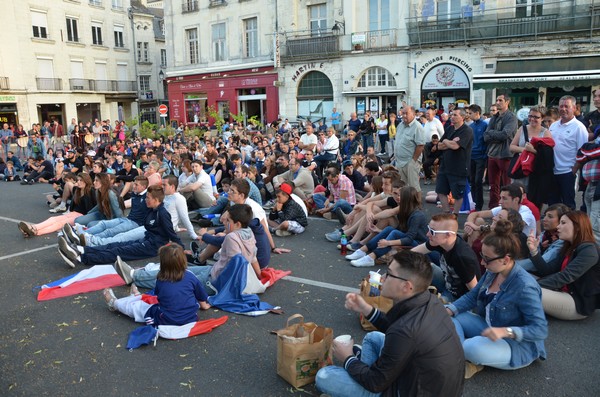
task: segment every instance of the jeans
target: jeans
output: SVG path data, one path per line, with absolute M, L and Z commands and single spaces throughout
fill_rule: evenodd
M 589 182 L 584 195 L 584 202 L 586 206 L 588 215 L 590 219 L 594 235 L 597 243 L 600 243 L 600 200 L 594 201 L 594 196 L 597 186 L 598 182 Z
M 490 188 L 490 199 L 488 207 L 490 209 L 497 207 L 499 203 L 500 187 L 510 183 L 507 172 L 510 162 L 510 158 L 488 158 L 488 176 Z
M 210 207 L 206 208 L 201 208 L 196 210 L 200 215 L 217 214 L 222 214 L 223 211 L 226 207 L 229 201 L 230 200 L 226 197 L 219 197 L 216 202 L 215 204 Z
M 380 150 L 381 153 L 386 153 L 386 144 L 389 140 L 389 134 L 378 134 L 378 136 L 380 144 L 381 149 Z
M 155 289 L 156 279 L 157 275 L 160 269 L 160 265 L 157 263 L 148 263 L 145 267 L 134 270 L 133 276 L 134 284 L 139 287 L 151 289 Z M 210 272 L 213 266 L 188 266 L 188 269 L 196 276 L 203 286 L 210 280 Z M 210 288 L 206 288 L 207 293 L 210 295 L 215 293 Z
M 325 154 L 321 154 L 314 157 L 314 161 L 316 162 L 319 172 L 319 176 L 323 176 L 323 170 L 329 163 L 337 160 L 337 156 L 336 154 L 324 153 Z
M 446 286 L 446 282 L 443 271 L 439 265 L 432 263 L 433 276 L 431 284 L 436 287 L 438 291 L 444 299 L 448 302 L 454 302 L 455 298 L 450 291 L 447 290 Z
M 363 150 L 365 154 L 366 152 L 368 147 L 373 147 L 373 134 L 371 133 L 363 132 L 362 134 Z
M 482 332 L 489 327 L 485 319 L 471 312 L 464 312 L 452 317 L 458 335 L 463 345 L 465 355 L 465 359 L 475 364 L 488 366 L 505 370 L 512 370 L 524 367 L 530 364 L 530 362 L 520 367 L 511 367 L 510 362 L 512 353 L 510 345 L 506 340 L 502 339 L 495 341 L 481 335 Z
M 470 177 L 471 191 L 473 199 L 475 203 L 475 207 L 476 211 L 481 211 L 483 207 L 484 200 L 483 193 L 483 177 L 487 163 L 487 159 L 471 159 L 471 166 Z
M 105 237 L 101 237 L 98 235 L 91 235 L 88 237 L 86 229 L 86 246 L 98 246 L 107 245 L 113 243 L 135 242 L 144 239 L 146 231 L 145 226 L 138 226 L 130 230 L 117 234 L 113 236 L 108 235 Z
M 380 396 L 382 393 L 372 393 L 365 389 L 353 379 L 343 367 L 335 366 L 327 366 L 318 371 L 316 377 L 316 386 L 320 391 L 333 397 L 339 396 L 370 397 Z M 379 357 L 385 341 L 385 334 L 377 331 L 367 333 L 363 340 L 362 352 L 360 360 L 367 365 L 372 365 Z
M 139 227 L 137 223 L 127 218 L 115 218 L 117 219 L 105 220 L 101 221 L 90 227 L 86 231 L 86 233 L 100 238 L 117 236 L 116 235 L 130 230 Z
M 75 223 L 77 223 L 81 225 L 86 226 L 92 222 L 96 221 L 100 221 L 105 219 L 104 215 L 98 211 L 94 211 L 82 216 L 75 219 Z
M 556 175 L 555 176 L 556 187 L 551 192 L 548 196 L 548 206 L 558 203 L 562 203 L 574 210 L 576 205 L 575 202 L 575 184 L 576 176 L 571 172 L 569 172 L 564 174 Z
M 334 212 L 340 207 L 345 214 L 349 214 L 352 210 L 352 205 L 347 202 L 345 199 L 340 199 L 334 203 L 331 211 Z M 324 195 L 313 194 L 313 199 L 318 209 L 322 209 L 325 207 L 324 204 L 327 199 Z
M 382 256 L 391 251 L 391 247 L 377 248 L 378 242 L 383 239 L 390 241 L 393 240 L 398 240 L 407 237 L 405 233 L 391 226 L 388 226 L 379 233 L 366 244 L 369 252 L 375 253 L 376 257 L 378 258 Z M 413 247 L 419 244 L 413 240 L 411 244 Z

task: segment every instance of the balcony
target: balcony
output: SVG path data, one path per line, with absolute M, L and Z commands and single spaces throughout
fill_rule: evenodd
M 352 45 L 355 50 L 371 51 L 372 50 L 378 51 L 383 50 L 391 50 L 397 48 L 397 29 L 388 29 L 384 30 L 370 31 L 352 33 Z
M 89 4 L 93 6 L 100 7 L 102 6 L 102 0 L 89 0 Z
M 10 88 L 9 82 L 9 78 L 7 77 L 0 77 L 0 90 L 9 90 Z
M 301 32 L 290 32 L 284 34 L 282 46 L 282 57 L 287 58 L 300 58 L 311 57 L 328 58 L 340 56 L 340 36 L 329 33 L 322 33 L 316 34 L 309 31 L 303 31 Z
M 51 90 L 54 91 L 58 91 L 62 90 L 62 79 L 54 78 L 36 78 L 37 89 L 41 91 L 47 91 Z
M 197 0 L 184 0 L 182 3 L 182 13 L 186 13 L 198 11 L 199 9 Z
M 94 89 L 94 80 L 86 79 L 69 79 L 70 90 L 73 91 L 93 91 Z
M 104 92 L 134 92 L 137 90 L 136 81 L 128 81 L 106 80 L 91 80 L 92 84 L 91 86 L 93 91 Z
M 150 90 L 143 90 L 138 93 L 138 98 L 141 100 L 149 101 L 152 100 L 157 99 L 157 96 L 156 96 L 154 91 Z
M 407 18 L 409 41 L 411 45 L 428 46 L 441 46 L 445 44 L 478 42 L 485 41 L 516 41 L 525 39 L 538 40 L 557 35 L 562 37 L 587 36 L 591 39 L 600 32 L 600 9 L 596 6 L 575 5 L 571 2 L 546 1 L 533 7 L 514 7 L 487 9 L 483 12 L 472 10 L 452 14 L 440 15 L 423 15 Z

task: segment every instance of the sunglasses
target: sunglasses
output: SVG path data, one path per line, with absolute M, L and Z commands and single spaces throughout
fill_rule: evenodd
M 496 260 L 501 259 L 505 257 L 505 255 L 500 256 L 492 258 L 488 258 L 482 255 L 481 257 L 482 263 L 483 261 L 486 265 Z
M 431 235 L 434 236 L 437 234 L 443 234 L 445 233 L 456 234 L 456 232 L 447 230 L 436 230 L 432 229 L 428 224 L 428 230 Z

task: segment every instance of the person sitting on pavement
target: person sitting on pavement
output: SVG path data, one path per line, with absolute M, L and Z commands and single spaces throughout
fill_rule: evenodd
M 22 185 L 31 185 L 37 182 L 46 182 L 54 177 L 54 166 L 50 160 L 45 160 L 42 155 L 38 155 L 35 161 L 31 166 L 32 172 L 27 175 L 20 183 Z
M 466 242 L 457 235 L 458 223 L 454 214 L 443 213 L 432 216 L 428 226 L 428 241 L 412 249 L 413 251 L 425 254 L 435 251 L 440 254 L 439 265 L 432 264 L 434 276 L 433 284 L 446 301 L 454 301 L 476 286 L 480 274 L 480 270 L 476 255 Z
M 386 254 L 393 249 L 400 250 L 404 247 L 413 247 L 425 242 L 427 238 L 427 218 L 425 214 L 421 209 L 420 193 L 413 187 L 408 186 L 399 189 L 399 199 L 397 207 L 382 211 L 378 215 L 385 217 L 396 217 L 398 221 L 398 228 L 388 226 L 382 230 L 362 248 L 347 256 L 346 257 L 354 267 L 367 267 L 374 266 L 376 259 Z
M 316 387 L 322 392 L 333 397 L 376 396 L 461 396 L 463 392 L 464 354 L 457 334 L 439 299 L 428 291 L 432 278 L 432 270 L 428 259 L 423 255 L 408 251 L 400 251 L 394 255 L 387 271 L 382 277 L 381 296 L 392 299 L 395 304 L 386 314 L 370 305 L 358 293 L 350 293 L 346 295 L 345 307 L 362 315 L 379 330 L 370 332 L 364 337 L 362 346 L 333 342 L 332 352 L 335 359 L 343 362 L 343 366 L 326 366 L 318 371 L 316 377 Z
M 215 204 L 216 200 L 213 196 L 212 183 L 209 175 L 204 171 L 202 162 L 198 160 L 194 160 L 191 165 L 192 169 L 192 175 L 190 175 L 184 183 L 179 185 L 179 192 L 188 200 L 188 204 L 194 203 L 196 208 L 207 208 Z
M 317 194 L 313 195 L 313 200 L 318 209 L 317 213 L 325 217 L 327 213 L 333 213 L 340 217 L 338 213 L 349 214 L 356 203 L 356 197 L 353 184 L 346 175 L 341 175 L 339 169 L 335 167 L 331 167 L 327 169 L 327 174 L 326 178 L 328 182 L 326 195 Z
M 185 255 L 182 248 L 177 245 L 165 245 L 160 248 L 158 252 L 160 260 L 160 269 L 154 291 L 158 300 L 158 304 L 150 304 L 143 300 L 135 285 L 131 287 L 130 295 L 123 298 L 117 299 L 112 289 L 108 288 L 104 290 L 103 295 L 110 310 L 122 313 L 132 318 L 137 322 L 155 326 L 164 325 L 183 325 L 198 321 L 197 309 L 207 310 L 212 306 L 207 302 L 208 296 L 204 287 L 196 277 L 188 270 Z
M 93 186 L 96 192 L 96 206 L 90 210 L 86 214 L 76 218 L 75 223 L 82 226 L 93 226 L 94 222 L 100 221 L 102 220 L 123 217 L 123 206 L 117 195 L 111 187 L 112 185 L 111 180 L 109 175 L 105 173 L 102 173 L 95 175 Z M 77 230 L 80 232 L 83 230 Z
M 528 238 L 527 243 L 530 253 L 530 258 L 537 272 L 542 277 L 537 280 L 542 289 L 542 302 L 544 310 L 547 314 L 562 320 L 581 320 L 593 314 L 596 309 L 600 308 L 600 272 L 599 249 L 595 239 L 589 217 L 581 211 L 571 211 L 564 214 L 561 218 L 557 230 L 559 239 L 563 241 L 563 246 L 558 256 L 550 261 L 546 262 L 538 250 L 539 241 L 532 233 Z
M 51 217 L 43 222 L 36 224 L 31 224 L 24 222 L 18 223 L 19 230 L 23 233 L 25 237 L 29 237 L 43 235 L 59 231 L 66 224 L 73 225 L 75 219 L 88 213 L 96 204 L 96 195 L 92 187 L 92 181 L 89 175 L 81 172 L 77 177 L 77 180 L 73 192 L 71 201 L 67 212 L 61 215 Z
M 153 210 L 148 215 L 144 224 L 146 230 L 144 239 L 133 242 L 112 243 L 107 245 L 92 247 L 82 247 L 68 241 L 65 236 L 60 236 L 58 242 L 60 255 L 71 268 L 79 265 L 89 265 L 114 263 L 118 255 L 124 260 L 134 260 L 147 258 L 157 255 L 158 250 L 162 245 L 171 242 L 184 246 L 174 230 L 170 215 L 163 204 L 164 192 L 162 186 L 148 186 L 146 201 L 146 205 Z
M 280 237 L 303 233 L 308 224 L 307 216 L 305 211 L 298 202 L 293 199 L 292 196 L 294 189 L 293 182 L 285 182 L 280 185 L 278 192 L 276 193 L 277 201 L 270 213 L 268 224 L 272 227 L 275 234 Z
M 544 360 L 546 356 L 544 342 L 548 334 L 548 328 L 542 305 L 542 295 L 541 288 L 532 276 L 515 263 L 514 259 L 520 250 L 519 243 L 511 229 L 512 225 L 508 221 L 499 220 L 494 232 L 484 238 L 482 249 L 482 261 L 487 270 L 477 285 L 460 298 L 447 306 L 447 310 L 455 324 L 459 336 L 462 341 L 466 360 L 465 378 L 469 378 L 487 366 L 507 370 L 513 370 L 528 366 L 538 358 Z
M 310 171 L 304 168 L 301 161 L 295 157 L 289 160 L 289 170 L 281 174 L 276 176 L 273 180 L 275 187 L 279 187 L 283 182 L 293 182 L 295 187 L 293 193 L 305 201 L 311 196 L 315 186 L 314 180 Z

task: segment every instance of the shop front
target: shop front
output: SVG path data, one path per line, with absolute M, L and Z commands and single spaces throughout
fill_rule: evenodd
M 448 109 L 448 104 L 453 103 L 457 103 L 458 105 L 470 103 L 470 80 L 466 71 L 462 68 L 452 63 L 444 62 L 444 56 L 439 56 L 441 63 L 438 63 L 424 71 L 420 89 L 420 105 L 423 107 L 434 105 L 438 108 Z M 457 62 L 458 58 L 454 57 L 447 57 L 448 60 Z
M 232 121 L 231 114 L 244 114 L 246 120 L 254 116 L 264 124 L 276 120 L 279 113 L 279 102 L 278 89 L 275 85 L 278 76 L 272 67 L 268 67 L 204 74 L 181 76 L 167 79 L 169 98 L 169 116 L 171 123 L 182 123 L 194 126 L 209 123 L 209 108 L 213 108 L 227 121 Z
M 0 95 L 0 124 L 5 123 L 19 125 L 19 119 L 16 98 L 14 95 Z M 26 130 L 29 126 L 25 126 Z

